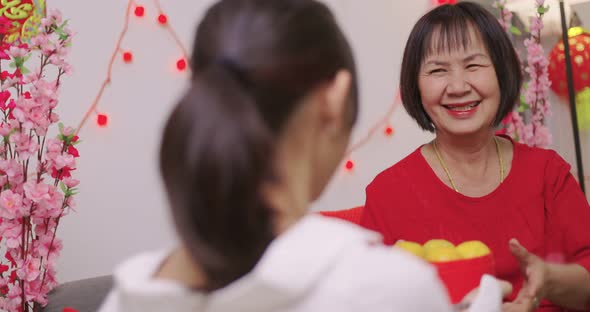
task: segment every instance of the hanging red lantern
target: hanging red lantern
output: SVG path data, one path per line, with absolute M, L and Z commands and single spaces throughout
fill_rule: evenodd
M 590 33 L 580 27 L 573 27 L 568 30 L 568 36 L 573 75 L 575 93 L 579 92 L 585 88 L 590 87 Z M 566 74 L 564 44 L 561 39 L 551 51 L 549 55 L 549 67 L 548 71 L 549 77 L 552 83 L 551 88 L 557 95 L 568 97 L 567 78 Z

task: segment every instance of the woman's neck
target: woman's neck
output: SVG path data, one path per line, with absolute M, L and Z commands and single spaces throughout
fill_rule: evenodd
M 437 147 L 445 160 L 445 162 L 455 164 L 461 166 L 470 166 L 487 163 L 490 158 L 495 158 L 497 153 L 494 138 L 494 131 L 491 131 L 486 132 L 469 136 L 455 136 L 442 132 L 437 133 L 435 140 L 436 140 Z
M 193 260 L 188 249 L 184 246 L 180 246 L 174 251 L 168 257 L 162 264 L 159 269 L 154 275 L 154 278 L 158 279 L 171 280 L 177 282 L 186 287 L 196 289 L 202 289 L 206 288 L 207 282 L 207 278 L 205 273 L 197 262 Z

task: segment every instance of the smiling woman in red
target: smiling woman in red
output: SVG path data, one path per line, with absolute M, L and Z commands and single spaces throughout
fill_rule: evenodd
M 564 308 L 590 309 L 590 231 L 586 228 L 590 221 L 590 208 L 576 181 L 570 173 L 570 166 L 553 151 L 530 147 L 513 141 L 507 137 L 494 135 L 496 126 L 515 107 L 522 81 L 519 60 L 507 35 L 494 17 L 479 5 L 467 2 L 454 5 L 443 5 L 429 12 L 418 21 L 411 33 L 406 46 L 401 70 L 400 87 L 405 108 L 421 127 L 436 134 L 435 139 L 424 145 L 395 165 L 379 174 L 367 188 L 367 199 L 361 222 L 363 226 L 381 232 L 389 245 L 400 239 L 422 242 L 435 238 L 443 238 L 455 243 L 470 240 L 480 240 L 490 246 L 495 256 L 497 276 L 512 282 L 516 288 L 511 302 L 505 304 L 505 311 L 560 311 Z

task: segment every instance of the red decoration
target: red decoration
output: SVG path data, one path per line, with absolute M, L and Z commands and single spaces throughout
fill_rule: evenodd
M 165 25 L 166 24 L 168 19 L 166 15 L 164 14 L 160 14 L 158 17 L 158 22 L 163 25 Z
M 97 124 L 101 127 L 106 127 L 106 126 L 108 122 L 108 117 L 104 114 L 98 114 L 97 117 Z
M 138 17 L 143 17 L 145 14 L 145 8 L 142 6 L 136 6 L 134 12 L 134 14 Z
M 348 160 L 345 164 L 345 168 L 346 170 L 351 171 L 354 167 L 354 162 L 350 160 Z
M 187 63 L 185 59 L 183 58 L 182 58 L 177 61 L 176 66 L 179 71 L 182 71 L 186 70 L 187 67 Z
M 131 63 L 133 59 L 133 54 L 131 52 L 127 51 L 123 53 L 123 59 L 125 63 Z
M 394 131 L 392 127 L 391 126 L 387 126 L 384 131 L 387 136 L 389 136 L 393 135 Z
M 434 0 L 434 2 L 436 5 L 451 4 L 456 4 L 457 2 L 457 0 Z
M 73 308 L 69 307 L 64 307 L 62 311 L 63 312 L 79 312 L 79 311 Z
M 573 69 L 574 89 L 576 93 L 590 86 L 590 33 L 580 27 L 573 27 L 568 30 L 570 53 L 571 61 Z M 566 72 L 565 65 L 565 57 L 563 40 L 560 40 L 554 47 L 549 54 L 549 65 L 548 72 L 551 83 L 551 89 L 557 94 L 561 96 L 567 97 L 568 93 Z

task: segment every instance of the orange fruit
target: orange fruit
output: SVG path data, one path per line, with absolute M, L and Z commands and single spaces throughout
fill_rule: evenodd
M 430 262 L 447 262 L 454 261 L 462 259 L 461 255 L 457 251 L 454 247 L 446 246 L 442 245 L 440 246 L 432 246 L 425 250 L 425 254 L 424 258 Z
M 467 241 L 460 244 L 456 247 L 457 252 L 465 259 L 470 259 L 479 257 L 487 255 L 491 253 L 490 249 L 483 242 L 475 240 Z
M 396 248 L 400 248 L 413 254 L 416 256 L 423 258 L 424 256 L 424 251 L 423 247 L 419 244 L 415 242 L 400 240 L 399 239 L 394 246 Z
M 454 248 L 455 246 L 450 242 L 446 240 L 442 239 L 432 239 L 428 241 L 423 245 L 424 250 L 425 249 L 444 247 L 449 247 Z

